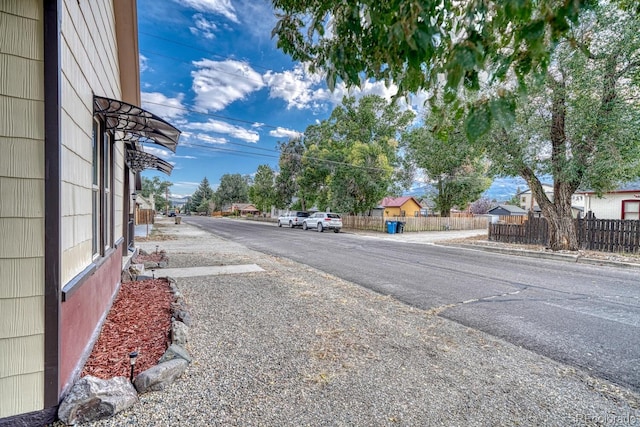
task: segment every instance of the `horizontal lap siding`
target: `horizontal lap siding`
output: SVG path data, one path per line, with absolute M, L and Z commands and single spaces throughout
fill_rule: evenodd
M 0 4 L 0 106 L 0 234 L 0 349 L 0 418 L 41 410 L 44 406 L 44 169 L 44 105 L 43 18 L 42 2 L 38 0 L 2 0 Z
M 62 186 L 61 191 L 63 216 L 61 228 L 62 244 L 62 287 L 86 268 L 92 261 L 92 154 L 93 94 L 115 98 L 121 98 L 113 6 L 114 1 L 106 0 L 83 2 L 69 0 L 64 2 L 62 13 L 61 55 L 62 71 L 61 81 L 62 87 Z M 113 188 L 114 198 L 115 242 L 122 236 L 122 201 L 117 198 L 122 197 L 124 153 L 118 142 L 114 150 L 115 167 Z

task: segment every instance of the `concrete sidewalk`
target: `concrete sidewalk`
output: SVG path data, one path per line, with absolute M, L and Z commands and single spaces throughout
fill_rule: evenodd
M 640 396 L 606 381 L 438 316 L 436 312 L 419 310 L 307 266 L 254 251 L 184 223 L 179 225 L 159 220 L 150 241 L 137 244 L 141 249 L 166 251 L 171 270 L 200 271 L 202 275 L 183 275 L 175 280 L 189 307 L 192 319 L 188 349 L 195 359 L 185 374 L 167 390 L 141 395 L 139 405 L 97 425 L 190 425 L 297 426 L 301 425 L 370 426 L 428 426 L 598 425 L 609 419 L 639 419 Z M 212 276 L 199 268 L 253 265 L 261 270 Z

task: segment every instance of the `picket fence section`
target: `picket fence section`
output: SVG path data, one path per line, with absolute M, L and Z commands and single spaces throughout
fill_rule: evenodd
M 609 252 L 620 252 L 635 253 L 640 252 L 640 220 L 626 220 L 596 219 L 592 214 L 588 214 L 586 218 L 576 219 L 576 224 L 578 243 L 582 249 Z M 510 243 L 549 245 L 549 237 L 548 224 L 546 218 L 536 218 L 529 215 L 525 223 L 521 225 L 509 224 L 489 224 L 488 240 Z
M 432 231 L 486 229 L 489 222 L 490 218 L 485 216 L 471 217 L 388 217 L 384 218 L 380 217 L 364 216 L 342 216 L 343 228 L 347 229 L 376 231 L 383 232 L 387 232 L 386 221 L 400 221 L 404 223 L 404 232 Z

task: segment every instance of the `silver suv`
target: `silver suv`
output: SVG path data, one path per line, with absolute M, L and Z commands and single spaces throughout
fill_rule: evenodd
M 310 228 L 315 229 L 319 232 L 322 232 L 326 229 L 332 229 L 335 233 L 339 233 L 342 226 L 342 219 L 338 214 L 332 213 L 321 212 L 317 212 L 309 217 L 304 219 L 302 225 L 302 229 L 306 230 Z

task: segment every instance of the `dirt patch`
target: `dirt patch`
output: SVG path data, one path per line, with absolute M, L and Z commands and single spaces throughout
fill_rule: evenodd
M 168 346 L 171 314 L 171 303 L 173 299 L 167 279 L 156 279 L 123 283 L 111 309 L 108 314 L 99 337 L 85 366 L 81 376 L 90 375 L 106 380 L 118 376 L 129 377 L 130 371 L 129 352 L 138 351 L 135 370 L 136 374 L 156 365 Z

